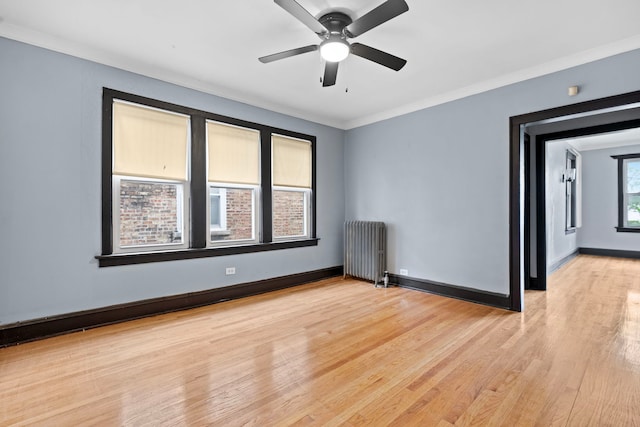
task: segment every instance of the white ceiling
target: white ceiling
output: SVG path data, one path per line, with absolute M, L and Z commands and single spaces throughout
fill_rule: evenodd
M 640 145 L 640 128 L 633 128 L 624 130 L 598 134 L 582 137 L 565 139 L 568 143 L 579 151 L 584 151 L 617 147 L 632 145 Z
M 336 87 L 322 88 L 319 79 L 324 69 L 317 51 L 268 64 L 261 64 L 256 58 L 272 53 L 320 42 L 315 34 L 271 0 L 189 0 L 0 0 L 0 35 L 280 112 L 345 129 L 351 128 L 630 50 L 640 48 L 640 0 L 541 0 L 537 1 L 485 0 L 408 1 L 409 11 L 353 40 L 375 47 L 406 59 L 408 63 L 401 71 L 396 72 L 358 57 L 350 56 L 340 67 Z M 334 8 L 348 12 L 355 19 L 383 2 L 362 0 L 297 0 L 312 14 L 318 16 Z

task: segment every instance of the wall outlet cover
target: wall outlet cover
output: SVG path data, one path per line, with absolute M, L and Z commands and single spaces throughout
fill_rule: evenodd
M 408 276 L 408 274 L 409 274 L 407 269 L 400 269 L 400 273 L 399 274 L 401 275 Z
M 227 267 L 226 270 L 226 275 L 234 275 L 236 272 L 235 267 Z

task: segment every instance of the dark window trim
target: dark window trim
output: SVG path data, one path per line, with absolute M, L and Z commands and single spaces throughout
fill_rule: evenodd
M 316 232 L 316 137 L 314 136 L 226 116 L 103 87 L 102 122 L 102 254 L 96 257 L 100 267 L 241 254 L 318 245 L 318 240 Z M 256 130 L 260 132 L 261 148 L 261 188 L 262 200 L 260 218 L 262 225 L 260 243 L 212 248 L 207 247 L 207 230 L 206 205 L 207 201 L 206 156 L 191 155 L 190 172 L 190 185 L 191 191 L 190 248 L 171 251 L 153 251 L 136 253 L 114 254 L 113 242 L 112 193 L 112 125 L 114 100 L 120 100 L 191 116 L 191 153 L 206 153 L 206 121 L 210 120 Z M 310 238 L 278 242 L 272 242 L 271 134 L 277 134 L 310 141 L 312 154 L 311 219 Z
M 204 258 L 222 256 L 261 252 L 312 246 L 317 246 L 320 239 L 316 238 L 306 239 L 267 243 L 263 243 L 240 246 L 229 246 L 213 248 L 194 248 L 171 251 L 163 251 L 102 255 L 94 257 L 99 261 L 99 267 L 104 267 L 147 263 Z
M 636 228 L 621 227 L 617 226 L 619 227 L 615 227 L 616 231 L 619 232 L 625 232 L 640 233 L 640 227 Z
M 624 203 L 624 160 L 629 159 L 640 159 L 640 153 L 632 153 L 634 154 L 616 155 L 611 156 L 612 158 L 617 160 L 618 188 L 618 224 L 615 228 L 617 232 L 625 232 L 640 233 L 640 227 L 626 227 L 624 223 L 624 212 L 625 208 Z

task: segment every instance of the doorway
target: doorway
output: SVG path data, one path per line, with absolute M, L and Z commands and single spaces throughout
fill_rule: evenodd
M 516 116 L 510 118 L 510 199 L 509 203 L 510 237 L 509 247 L 510 265 L 510 309 L 521 312 L 525 306 L 523 297 L 525 286 L 546 289 L 547 266 L 546 243 L 546 213 L 544 192 L 535 189 L 544 189 L 545 158 L 544 154 L 547 141 L 576 136 L 582 136 L 614 130 L 615 126 L 626 126 L 618 129 L 634 127 L 630 122 L 640 119 L 640 91 L 629 93 Z M 531 262 L 533 252 L 537 262 Z M 536 281 L 531 280 L 534 274 Z

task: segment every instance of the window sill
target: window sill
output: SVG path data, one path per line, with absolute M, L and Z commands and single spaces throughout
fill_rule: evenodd
M 640 233 L 640 227 L 636 228 L 624 227 L 615 227 L 617 232 L 627 232 Z
M 212 230 L 210 233 L 210 239 L 213 241 L 217 241 L 222 240 L 226 237 L 230 236 L 231 232 L 229 230 L 225 230 L 219 229 L 221 230 Z
M 98 261 L 99 267 L 105 267 L 169 261 L 213 257 L 278 250 L 311 246 L 317 246 L 319 238 L 308 239 L 237 246 L 231 246 L 216 248 L 208 248 L 188 249 L 168 251 L 146 252 L 131 253 L 104 255 L 99 255 L 95 257 Z

